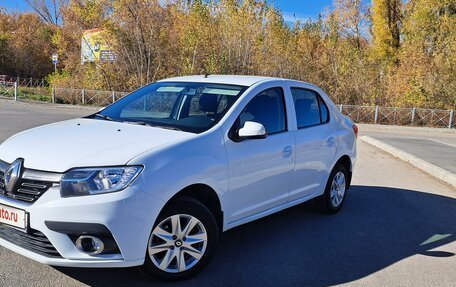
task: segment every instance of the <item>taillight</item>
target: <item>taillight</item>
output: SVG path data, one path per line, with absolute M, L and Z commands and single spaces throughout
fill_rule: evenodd
M 356 139 L 358 136 L 358 127 L 354 124 L 353 123 L 352 127 L 355 134 Z

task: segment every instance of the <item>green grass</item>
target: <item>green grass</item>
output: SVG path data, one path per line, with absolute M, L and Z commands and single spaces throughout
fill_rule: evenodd
M 50 102 L 52 101 L 51 91 L 47 88 L 35 88 L 23 87 L 19 87 L 18 92 L 18 99 L 21 99 L 37 101 Z

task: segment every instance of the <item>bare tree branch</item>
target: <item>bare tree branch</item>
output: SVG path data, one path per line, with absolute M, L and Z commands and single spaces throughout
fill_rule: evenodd
M 26 0 L 27 4 L 47 23 L 56 25 L 59 24 L 62 14 L 62 9 L 68 5 L 69 0 Z

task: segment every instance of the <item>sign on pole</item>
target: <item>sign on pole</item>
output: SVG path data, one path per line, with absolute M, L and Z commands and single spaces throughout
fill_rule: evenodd
M 56 64 L 58 63 L 58 54 L 56 53 L 55 52 L 52 56 L 52 61 L 55 65 Z
M 52 61 L 54 65 L 55 70 L 55 74 L 57 72 L 57 68 L 56 68 L 58 61 L 58 55 L 59 54 L 56 53 L 52 54 Z

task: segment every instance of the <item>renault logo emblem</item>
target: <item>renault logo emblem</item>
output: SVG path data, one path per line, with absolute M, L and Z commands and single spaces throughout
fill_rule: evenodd
M 23 159 L 16 159 L 10 166 L 7 170 L 4 175 L 4 182 L 5 188 L 7 192 L 12 192 L 15 186 L 21 175 L 23 163 Z

